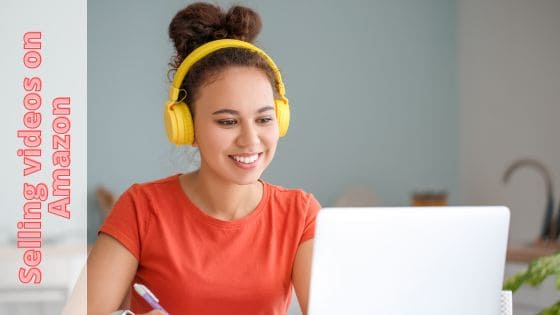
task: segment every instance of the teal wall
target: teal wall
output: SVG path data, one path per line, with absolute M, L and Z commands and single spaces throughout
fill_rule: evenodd
M 381 205 L 408 205 L 411 191 L 431 189 L 448 190 L 452 202 L 458 199 L 459 111 L 457 85 L 456 40 L 456 2 L 443 0 L 353 1 L 261 1 L 241 1 L 261 13 L 264 25 L 258 42 L 275 60 L 283 72 L 292 110 L 292 123 L 288 135 L 281 140 L 275 160 L 263 177 L 268 181 L 290 187 L 300 187 L 313 193 L 324 206 L 332 205 L 337 196 L 351 185 L 367 185 L 373 189 Z M 167 37 L 167 27 L 175 12 L 188 3 L 181 1 L 124 1 L 97 0 L 88 2 L 88 216 L 92 238 L 99 222 L 93 192 L 100 183 L 119 193 L 134 182 L 151 180 L 183 170 L 188 162 L 182 151 L 167 143 L 162 126 L 162 107 L 167 95 L 167 64 L 173 48 Z

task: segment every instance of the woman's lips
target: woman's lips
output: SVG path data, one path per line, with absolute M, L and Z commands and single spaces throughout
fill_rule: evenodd
M 231 155 L 229 155 L 229 157 L 234 163 L 236 165 L 241 168 L 246 169 L 251 169 L 257 166 L 259 161 L 262 154 L 262 152 L 258 153 L 246 153 Z

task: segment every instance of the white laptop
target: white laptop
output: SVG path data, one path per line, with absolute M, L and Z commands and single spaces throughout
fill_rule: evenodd
M 386 315 L 498 315 L 504 270 L 510 215 L 507 207 L 407 207 L 403 208 L 324 208 L 319 212 L 315 236 L 309 300 L 309 315 L 371 314 Z

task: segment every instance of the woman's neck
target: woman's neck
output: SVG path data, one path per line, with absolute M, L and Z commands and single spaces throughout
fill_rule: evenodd
M 225 181 L 218 177 L 200 170 L 183 175 L 183 188 L 191 200 L 198 208 L 214 218 L 227 221 L 239 219 L 245 217 L 255 209 L 259 203 L 262 197 L 263 191 L 262 183 L 256 182 L 252 184 L 242 185 Z

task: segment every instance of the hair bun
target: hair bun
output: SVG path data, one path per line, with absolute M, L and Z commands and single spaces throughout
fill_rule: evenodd
M 253 42 L 260 32 L 262 25 L 260 17 L 256 12 L 249 8 L 241 6 L 235 6 L 230 8 L 225 17 L 224 23 L 230 34 L 230 38 L 238 39 L 249 42 Z
M 237 39 L 253 43 L 260 31 L 262 26 L 260 17 L 255 11 L 249 8 L 241 6 L 232 6 L 226 14 L 219 6 L 206 3 L 194 3 L 179 11 L 172 20 L 169 26 L 169 37 L 173 42 L 177 53 L 175 62 L 179 63 L 196 48 L 212 40 L 227 38 Z

